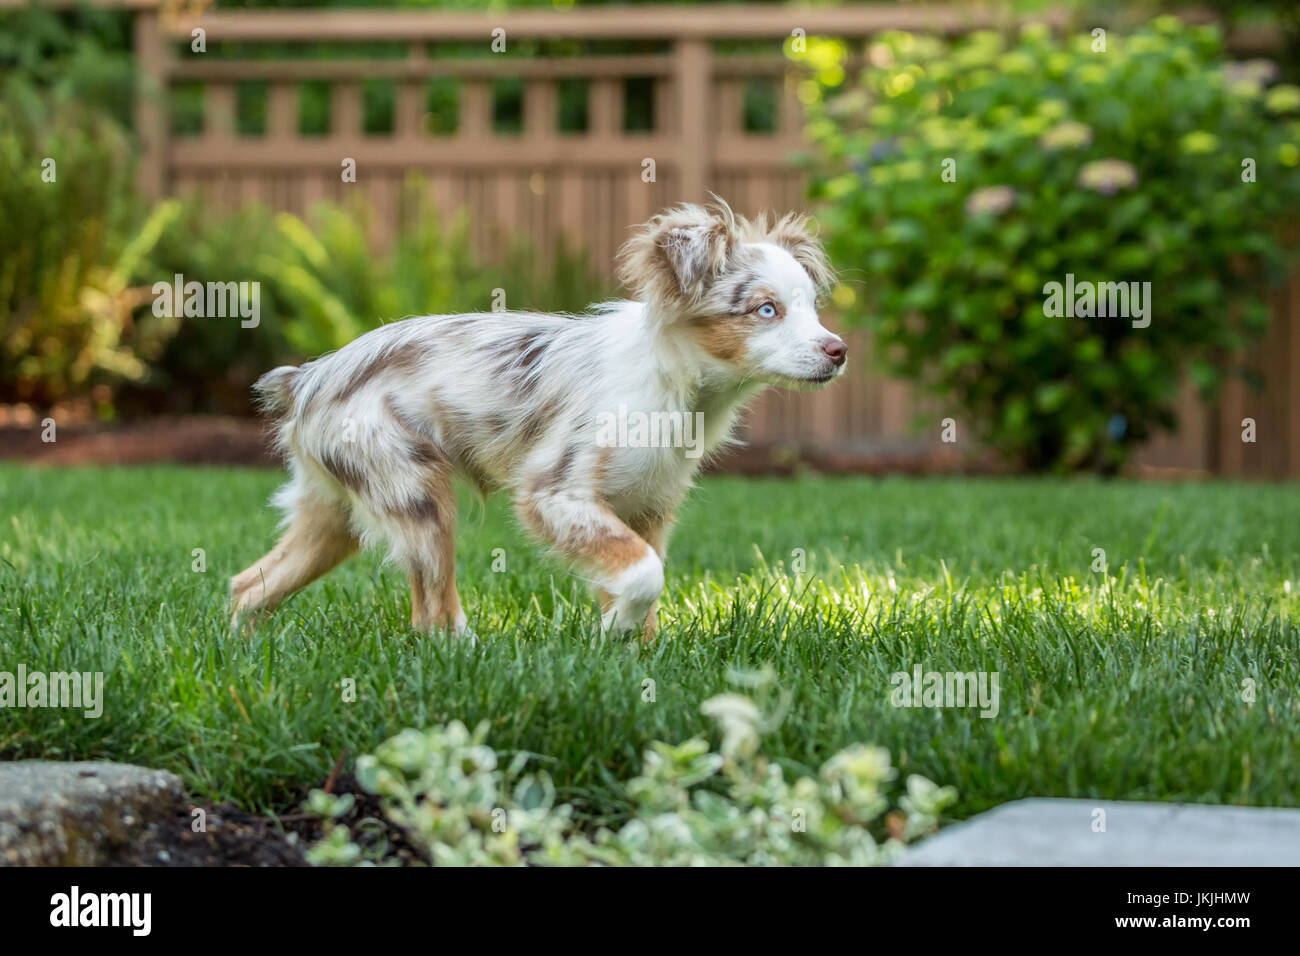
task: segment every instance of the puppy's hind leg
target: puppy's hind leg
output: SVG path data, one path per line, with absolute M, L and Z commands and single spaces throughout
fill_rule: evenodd
M 470 635 L 467 620 L 460 602 L 455 583 L 454 559 L 449 540 L 445 551 L 440 544 L 431 549 L 442 552 L 436 558 L 431 554 L 408 570 L 412 607 L 411 620 L 413 629 L 426 633 L 439 629 L 447 630 L 457 636 Z
M 328 489 L 299 474 L 279 496 L 286 504 L 288 527 L 277 544 L 263 557 L 232 579 L 230 583 L 230 605 L 233 627 L 244 621 L 253 623 L 268 614 L 286 598 L 334 568 L 358 549 L 358 542 L 350 529 L 346 503 Z
M 433 467 L 426 472 L 420 484 L 420 490 L 397 507 L 370 508 L 390 543 L 392 559 L 406 570 L 411 591 L 411 621 L 413 629 L 427 633 L 439 628 L 460 636 L 468 635 L 469 630 L 456 588 L 454 541 L 456 521 L 456 500 L 450 476 L 442 467 Z

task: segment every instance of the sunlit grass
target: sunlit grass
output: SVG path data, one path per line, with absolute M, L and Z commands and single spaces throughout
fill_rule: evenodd
M 179 468 L 33 470 L 0 468 L 0 669 L 104 671 L 106 703 L 99 721 L 56 709 L 0 710 L 0 756 L 131 761 L 176 770 L 198 797 L 274 809 L 325 777 L 342 749 L 356 756 L 403 727 L 453 719 L 491 721 L 495 747 L 535 753 L 569 798 L 597 817 L 619 814 L 622 781 L 635 772 L 648 740 L 681 740 L 705 730 L 698 704 L 727 687 L 728 670 L 773 666 L 791 709 L 765 748 L 805 772 L 848 743 L 888 746 L 900 768 L 960 789 L 959 817 L 1025 795 L 1296 805 L 1300 789 L 1294 769 L 1300 671 L 1300 495 L 1296 486 L 1158 485 L 1030 480 L 708 479 L 683 510 L 672 540 L 661 640 L 645 649 L 591 640 L 597 616 L 581 585 L 523 540 L 504 501 L 463 502 L 458 557 L 460 588 L 480 645 L 451 645 L 410 632 L 404 576 L 367 554 L 297 596 L 248 641 L 226 630 L 225 582 L 270 546 L 276 521 L 265 502 L 280 477 L 270 472 Z M 971 709 L 894 708 L 889 676 L 917 665 L 932 671 L 998 671 L 999 715 L 983 720 Z M 355 679 L 357 701 L 344 703 L 341 685 Z M 195 549 L 203 549 L 207 571 L 194 571 Z

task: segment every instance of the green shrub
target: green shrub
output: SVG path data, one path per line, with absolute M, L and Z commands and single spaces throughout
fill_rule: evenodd
M 199 199 L 182 200 L 146 261 L 140 263 L 133 280 L 149 290 L 157 281 L 172 285 L 178 273 L 186 281 L 259 282 L 259 316 L 256 328 L 243 328 L 240 317 L 155 317 L 151 299 L 137 310 L 137 322 L 159 328 L 154 337 L 162 345 L 149 358 L 146 376 L 120 390 L 120 402 L 129 411 L 206 412 L 243 413 L 252 411 L 249 383 L 292 353 L 284 332 L 288 305 L 287 297 L 260 267 L 263 257 L 279 255 L 283 242 L 277 234 L 273 215 L 262 206 L 250 205 L 224 215 L 213 215 Z
M 0 231 L 0 401 L 26 401 L 45 406 L 89 390 L 95 384 L 142 378 L 155 345 L 149 329 L 135 326 L 133 315 L 148 293 L 132 284 L 132 276 L 176 209 L 167 204 L 142 217 L 130 195 L 131 156 L 125 132 L 108 118 L 89 110 L 64 94 L 42 91 L 12 78 L 0 92 L 0 220 L 5 225 Z
M 308 222 L 286 213 L 275 216 L 276 247 L 259 259 L 259 266 L 288 312 L 283 331 L 290 345 L 302 356 L 311 357 L 342 346 L 377 325 L 414 315 L 489 311 L 497 304 L 495 290 L 502 290 L 504 308 L 555 311 L 576 310 L 601 297 L 606 287 L 592 275 L 585 254 L 561 248 L 552 261 L 540 259 L 531 243 L 518 238 L 509 243 L 503 261 L 493 264 L 473 252 L 466 215 L 460 213 L 447 226 L 422 190 L 413 183 L 408 188 L 409 225 L 402 229 L 387 250 L 377 254 L 370 240 L 373 210 L 361 203 L 345 207 L 322 205 L 313 210 Z
M 760 703 L 732 692 L 709 699 L 700 709 L 716 723 L 722 741 L 716 753 L 702 737 L 676 746 L 655 742 L 645 754 L 642 774 L 626 783 L 632 817 L 617 830 L 602 828 L 590 837 L 575 826 L 572 807 L 555 803 L 555 789 L 546 773 L 522 774 L 529 755 L 521 754 L 504 770 L 488 742 L 486 721 L 471 734 L 459 721 L 425 731 L 405 730 L 356 763 L 362 789 L 383 798 L 385 816 L 429 862 L 440 865 L 879 865 L 891 862 L 905 842 L 932 830 L 956 793 L 915 775 L 909 777 L 897 811 L 888 815 L 887 783 L 895 777 L 887 750 L 859 745 L 847 748 L 825 761 L 817 775 L 788 780 L 784 769 L 760 753 L 761 733 L 774 729 L 781 707 L 762 707 L 774 674 L 739 675 L 756 688 Z M 307 807 L 326 821 L 326 835 L 307 855 L 317 865 L 348 865 L 382 860 L 383 844 L 369 854 L 354 842 L 348 827 L 333 821 L 351 809 L 354 798 L 313 791 Z
M 250 385 L 265 369 L 335 350 L 377 325 L 413 315 L 491 310 L 501 289 L 506 308 L 575 311 L 609 292 L 591 270 L 585 253 L 561 248 L 545 259 L 524 239 L 510 242 L 500 263 L 474 254 L 463 215 L 445 226 L 434 207 L 413 188 L 410 223 L 382 250 L 371 244 L 373 211 L 364 204 L 319 204 L 304 218 L 251 206 L 214 216 L 200 199 L 167 200 L 145 215 L 130 193 L 128 156 L 120 130 L 67 104 L 52 111 L 40 96 L 26 113 L 13 113 L 0 102 L 0 119 L 15 119 L 0 136 L 0 159 L 21 173 L 0 183 L 0 213 L 13 228 L 0 235 L 0 398 L 45 406 L 103 383 L 114 385 L 114 406 L 134 411 L 250 413 Z M 153 285 L 173 282 L 177 274 L 186 282 L 258 282 L 259 314 L 257 326 L 245 329 L 238 317 L 155 316 Z M 58 156 L 58 184 L 40 183 L 40 155 Z
M 385 253 L 376 255 L 370 240 L 373 210 L 358 203 L 347 208 L 324 204 L 315 208 L 307 221 L 284 212 L 275 217 L 276 246 L 258 264 L 284 299 L 290 315 L 283 330 L 292 348 L 303 357 L 339 348 L 379 324 L 423 313 L 487 310 L 491 303 L 491 285 L 481 265 L 473 258 L 463 218 L 444 229 L 436 212 L 425 206 Z
M 141 283 L 170 282 L 179 273 L 188 281 L 260 282 L 260 315 L 257 327 L 244 329 L 238 319 L 207 317 L 170 321 L 164 349 L 150 365 L 148 377 L 127 395 L 133 405 L 157 408 L 163 402 L 170 411 L 250 412 L 250 384 L 266 369 L 285 362 L 298 362 L 339 348 L 376 326 L 412 315 L 486 311 L 494 306 L 494 289 L 503 288 L 509 308 L 576 309 L 600 296 L 605 289 L 591 274 L 585 255 L 562 250 L 549 262 L 536 257 L 530 244 L 516 240 L 499 265 L 474 255 L 464 215 L 446 223 L 414 183 L 408 193 L 409 224 L 382 250 L 372 243 L 374 211 L 364 203 L 316 205 L 305 218 L 252 206 L 215 218 L 195 199 L 172 222 L 135 278 Z
M 170 331 L 147 313 L 151 290 L 137 281 L 155 244 L 181 210 L 173 201 L 149 209 L 136 199 L 132 186 L 134 159 L 129 130 L 136 78 L 130 51 L 131 13 L 89 9 L 53 11 L 36 6 L 0 12 L 0 166 L 5 172 L 0 184 L 0 385 L 0 401 L 27 401 L 42 407 L 85 396 L 94 386 L 145 383 Z
M 974 33 L 950 46 L 935 38 L 890 32 L 869 46 L 867 68 L 849 82 L 842 43 L 810 40 L 801 60 L 813 71 L 799 91 L 811 105 L 809 132 L 824 160 L 813 190 L 825 203 L 823 226 L 833 258 L 849 277 L 865 277 L 858 302 L 852 289 L 840 291 L 847 318 L 870 324 L 891 370 L 926 383 L 987 443 L 1023 467 L 1112 471 L 1155 429 L 1177 426 L 1173 408 L 1184 368 L 1208 398 L 1267 320 L 1266 285 L 1286 275 L 1281 226 L 1300 200 L 1300 89 L 1283 85 L 1267 88 L 1271 64 L 1224 64 L 1218 32 L 1161 17 L 1133 36 L 1110 35 L 1102 53 L 1089 35 L 1056 40 L 1045 27 L 1027 27 L 1014 42 L 995 32 Z M 1065 283 L 1067 274 L 1088 282 L 1150 282 L 1152 301 L 1149 327 L 1135 328 L 1125 318 L 1051 318 L 1044 307 L 1049 282 Z M 1253 161 L 1253 182 L 1243 163 Z
M 131 54 L 132 12 L 127 10 L 96 9 L 91 3 L 56 11 L 36 2 L 19 8 L 0 10 L 0 75 L 45 92 L 52 92 L 125 128 L 130 126 L 135 92 L 135 67 Z

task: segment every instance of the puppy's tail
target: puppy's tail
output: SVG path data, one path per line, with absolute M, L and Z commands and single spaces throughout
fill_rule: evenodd
M 300 369 L 293 366 L 281 366 L 263 375 L 254 383 L 253 390 L 256 395 L 259 406 L 263 411 L 275 417 L 281 418 L 286 417 L 292 411 L 294 392 L 294 384 Z

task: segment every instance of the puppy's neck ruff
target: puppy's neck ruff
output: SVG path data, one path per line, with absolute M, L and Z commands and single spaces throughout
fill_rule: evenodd
M 729 435 L 731 425 L 743 404 L 767 386 L 761 381 L 748 380 L 700 348 L 679 316 L 666 315 L 643 302 L 619 301 L 598 305 L 596 321 L 605 321 L 609 344 L 606 354 L 608 393 L 605 404 L 625 403 L 629 408 L 703 414 L 710 439 L 705 453 L 713 451 Z

